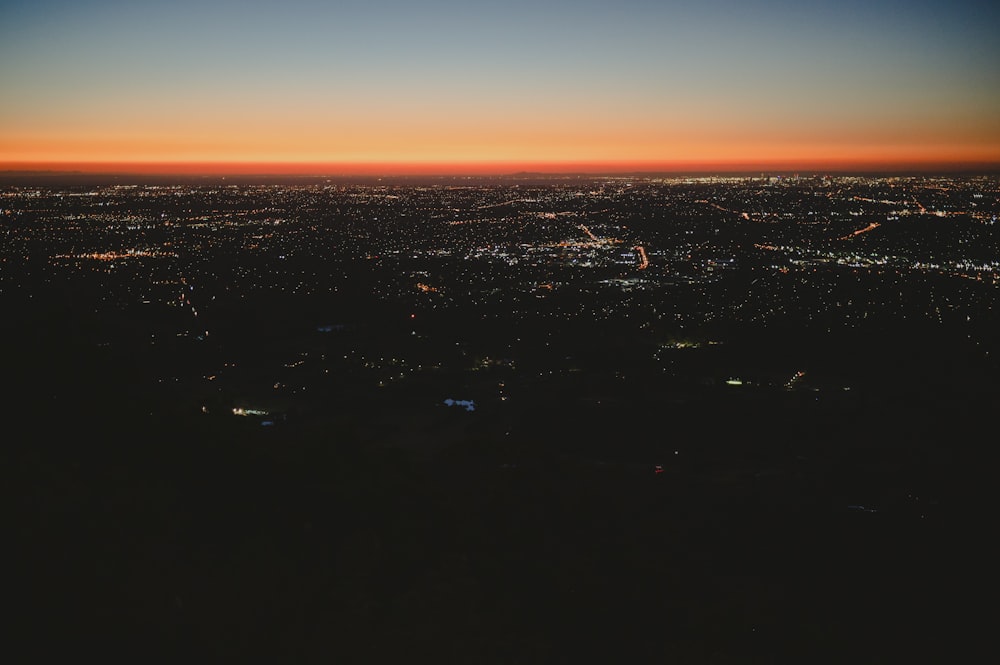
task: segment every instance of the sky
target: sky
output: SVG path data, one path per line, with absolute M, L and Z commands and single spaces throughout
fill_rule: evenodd
M 503 172 L 521 170 L 586 170 L 932 168 L 1000 164 L 1000 1 L 806 0 L 509 0 L 498 2 L 443 0 L 175 0 L 164 2 L 109 0 L 0 0 L 0 169 L 56 168 L 258 172 Z

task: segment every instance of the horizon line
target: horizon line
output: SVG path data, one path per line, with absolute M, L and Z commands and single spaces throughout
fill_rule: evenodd
M 790 173 L 797 172 L 822 173 L 987 173 L 1000 172 L 1000 161 L 956 161 L 811 160 L 707 161 L 550 161 L 382 162 L 202 161 L 18 161 L 0 161 L 0 174 L 54 175 L 237 176 L 368 177 L 404 177 L 411 176 L 434 177 L 538 175 L 599 175 L 747 173 L 754 172 Z

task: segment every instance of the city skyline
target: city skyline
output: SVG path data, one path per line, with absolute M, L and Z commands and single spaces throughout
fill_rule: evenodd
M 1000 9 L 987 2 L 845 2 L 814 5 L 773 0 L 745 3 L 627 2 L 610 7 L 595 2 L 491 5 L 449 2 L 295 3 L 73 3 L 53 0 L 35 3 L 0 2 L 0 170 L 49 169 L 186 173 L 502 173 L 518 171 L 901 170 L 996 169 L 1000 161 L 1000 47 L 988 34 L 1000 19 Z

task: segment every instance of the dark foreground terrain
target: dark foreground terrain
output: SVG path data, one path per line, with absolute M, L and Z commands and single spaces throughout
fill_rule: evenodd
M 431 662 L 945 662 L 961 652 L 980 631 L 974 620 L 985 543 L 993 521 L 983 507 L 995 394 L 901 387 L 891 399 L 862 396 L 824 406 L 811 395 L 778 392 L 735 396 L 720 386 L 691 388 L 681 404 L 676 390 L 604 404 L 581 401 L 567 383 L 538 389 L 545 411 L 526 410 L 512 436 L 494 414 L 427 406 L 431 417 L 407 409 L 410 395 L 341 397 L 325 412 L 270 428 L 248 419 L 173 414 L 155 395 L 129 390 L 146 379 L 142 356 L 120 356 L 44 339 L 43 333 L 11 353 L 7 379 L 19 388 L 8 402 L 5 467 L 16 474 L 15 587 L 17 632 L 38 662 L 75 652 L 131 661 L 393 662 L 402 659 Z

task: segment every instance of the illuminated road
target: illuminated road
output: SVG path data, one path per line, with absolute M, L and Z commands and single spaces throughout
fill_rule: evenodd
M 649 264 L 647 255 L 643 246 L 639 245 L 634 248 L 639 252 L 640 258 L 640 264 L 638 267 L 639 271 L 648 268 Z
M 838 239 L 842 240 L 846 240 L 873 230 L 879 227 L 881 225 L 877 222 L 872 222 L 867 226 L 861 229 L 859 229 Z
M 579 226 L 590 239 L 595 242 L 599 242 L 602 240 L 596 236 L 586 225 L 580 224 Z
M 749 221 L 750 219 L 749 213 L 742 211 L 735 210 L 724 207 L 715 203 L 712 203 L 706 200 L 699 200 L 697 202 L 706 204 L 716 209 L 732 214 L 736 214 L 740 215 L 743 219 Z

